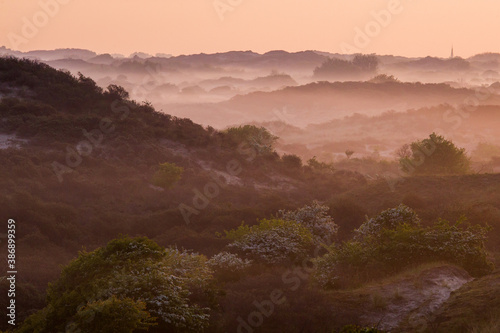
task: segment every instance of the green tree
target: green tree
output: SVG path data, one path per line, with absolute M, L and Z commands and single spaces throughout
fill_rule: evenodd
M 175 165 L 176 164 L 166 162 L 159 165 L 159 169 L 154 175 L 152 181 L 154 185 L 167 189 L 177 182 L 181 177 L 184 169 Z
M 429 137 L 421 141 L 413 142 L 410 146 L 411 154 L 408 149 L 401 148 L 399 153 L 400 158 L 399 162 L 402 170 L 407 173 L 424 174 L 467 174 L 470 170 L 470 160 L 467 156 L 464 148 L 459 148 L 454 145 L 452 141 L 447 140 L 442 136 L 432 133 Z
M 113 295 L 113 296 L 105 300 L 100 300 L 88 303 L 87 305 L 79 309 L 75 317 L 74 330 L 82 332 L 103 333 L 132 333 L 137 330 L 146 330 L 155 325 L 154 320 L 146 310 L 146 303 L 139 301 L 135 301 L 129 298 L 120 299 Z M 67 330 L 71 331 L 71 326 L 67 326 Z
M 245 143 L 249 145 L 253 148 L 260 154 L 268 154 L 274 152 L 274 145 L 278 138 L 269 132 L 266 128 L 262 127 L 258 127 L 254 125 L 243 125 L 245 126 L 233 127 L 229 128 L 223 132 L 226 137 L 226 139 L 230 146 L 235 147 L 241 144 Z
M 211 271 L 205 263 L 206 258 L 172 249 L 166 250 L 147 238 L 133 238 L 123 237 L 109 242 L 106 246 L 91 252 L 81 252 L 78 257 L 63 268 L 60 278 L 49 286 L 47 293 L 47 307 L 29 317 L 17 332 L 36 332 L 40 333 L 65 332 L 116 332 L 111 329 L 115 320 L 120 328 L 119 332 L 131 332 L 136 329 L 148 328 L 155 323 L 153 331 L 164 332 L 187 332 L 203 330 L 208 324 L 207 310 L 189 301 L 190 288 L 203 285 L 207 287 L 211 277 Z M 96 331 L 94 328 L 104 324 L 109 330 Z

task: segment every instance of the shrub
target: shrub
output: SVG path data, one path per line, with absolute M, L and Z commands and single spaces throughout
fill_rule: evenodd
M 408 266 L 433 261 L 447 261 L 461 266 L 474 276 L 479 276 L 490 273 L 493 267 L 488 260 L 484 244 L 486 237 L 487 227 L 464 225 L 464 219 L 460 219 L 457 223 L 451 225 L 448 221 L 440 220 L 431 227 L 421 227 L 419 217 L 408 207 L 402 205 L 394 209 L 386 210 L 363 224 L 358 230 L 358 234 L 354 241 L 344 242 L 341 246 L 331 245 L 327 254 L 322 257 L 315 259 L 316 269 L 314 276 L 316 281 L 325 288 L 339 287 L 339 281 L 350 279 L 355 275 L 361 276 L 375 268 L 380 272 L 393 273 L 403 269 Z
M 222 280 L 234 280 L 238 279 L 243 272 L 251 265 L 252 261 L 247 259 L 241 259 L 238 255 L 227 252 L 220 252 L 207 261 L 207 265 L 212 268 L 216 276 L 217 277 Z
M 249 267 L 252 261 L 247 259 L 241 259 L 238 255 L 227 252 L 222 252 L 213 256 L 207 263 L 212 269 L 217 270 L 225 270 L 233 272 L 238 271 L 245 269 Z
M 105 300 L 100 300 L 88 303 L 87 305 L 79 309 L 75 317 L 75 323 L 67 327 L 67 331 L 96 332 L 110 333 L 115 332 L 132 333 L 138 330 L 143 330 L 147 331 L 150 327 L 155 325 L 154 320 L 146 310 L 146 303 L 139 301 L 135 301 L 129 298 L 120 299 L 113 295 L 113 296 Z
M 272 264 L 298 260 L 306 256 L 313 243 L 313 238 L 311 232 L 304 226 L 294 221 L 289 221 L 274 218 L 272 219 L 262 219 L 258 225 L 250 226 L 243 224 L 238 228 L 230 231 L 226 231 L 226 237 L 233 241 L 229 246 L 240 251 L 249 257 L 261 260 L 267 263 Z
M 167 189 L 169 188 L 179 180 L 184 170 L 182 167 L 179 167 L 172 163 L 161 163 L 158 170 L 153 177 L 153 184 L 160 187 Z
M 123 315 L 131 316 L 128 321 L 124 318 L 121 323 L 128 326 L 121 329 L 125 332 L 154 323 L 158 325 L 158 330 L 171 332 L 201 330 L 208 325 L 208 315 L 204 309 L 189 301 L 190 287 L 209 279 L 203 257 L 180 252 L 173 249 L 165 250 L 147 238 L 130 238 L 125 237 L 109 242 L 107 246 L 91 252 L 83 252 L 62 270 L 60 279 L 49 285 L 47 296 L 48 306 L 27 319 L 21 328 L 20 332 L 63 332 L 69 327 L 94 327 Z M 91 317 L 92 312 L 97 315 Z
M 307 205 L 295 211 L 286 211 L 282 210 L 278 213 L 280 218 L 284 220 L 295 221 L 307 227 L 312 234 L 314 238 L 315 243 L 319 244 L 324 243 L 331 244 L 338 231 L 338 225 L 334 222 L 332 217 L 328 215 L 329 207 L 325 205 L 321 205 L 315 200 L 311 205 Z
M 302 161 L 300 157 L 294 154 L 284 154 L 281 159 L 282 159 L 283 164 L 288 168 L 293 169 L 300 169 L 302 166 Z
M 382 212 L 377 216 L 368 220 L 364 223 L 356 230 L 356 239 L 361 239 L 372 236 L 377 237 L 383 229 L 394 229 L 400 225 L 407 224 L 414 227 L 418 227 L 420 224 L 420 220 L 415 211 L 402 204 L 395 208 L 388 209 Z

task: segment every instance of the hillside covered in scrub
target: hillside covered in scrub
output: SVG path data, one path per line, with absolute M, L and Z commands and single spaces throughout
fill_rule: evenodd
M 498 293 L 498 284 L 486 282 L 496 278 L 495 264 L 500 250 L 500 177 L 495 174 L 431 175 L 410 175 L 390 181 L 347 170 L 311 158 L 305 162 L 297 155 L 276 153 L 277 138 L 263 127 L 248 125 L 219 130 L 169 115 L 167 110 L 157 110 L 149 103 L 132 101 L 124 88 L 113 84 L 104 89 L 82 74 L 75 76 L 31 60 L 0 57 L 0 220 L 15 219 L 19 278 L 17 289 L 19 332 L 57 332 L 76 328 L 88 333 L 112 321 L 126 333 L 146 329 L 150 332 L 204 331 L 209 332 L 241 331 L 332 332 L 354 332 L 377 325 L 379 330 L 415 329 L 430 330 L 438 325 L 454 327 L 448 313 L 461 313 L 472 324 L 485 326 L 484 313 L 466 312 L 459 305 L 459 300 L 469 296 L 482 305 L 479 295 L 485 292 Z M 500 307 L 494 301 L 487 303 L 492 313 L 491 325 L 496 325 L 493 315 Z

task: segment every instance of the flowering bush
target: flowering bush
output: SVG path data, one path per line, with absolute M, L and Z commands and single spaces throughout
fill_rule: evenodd
M 226 237 L 234 241 L 228 246 L 240 251 L 249 257 L 262 260 L 267 263 L 277 263 L 296 260 L 304 257 L 313 244 L 312 236 L 309 230 L 304 226 L 294 221 L 288 221 L 280 219 L 262 219 L 258 225 L 250 226 L 243 224 L 237 229 L 226 232 Z
M 279 211 L 278 215 L 282 220 L 295 221 L 305 226 L 310 230 L 314 237 L 314 242 L 318 244 L 323 243 L 330 244 L 337 233 L 338 229 L 338 225 L 334 222 L 332 217 L 327 214 L 330 207 L 324 205 L 320 205 L 316 200 L 311 205 L 307 205 L 295 211 Z
M 221 271 L 236 272 L 241 271 L 249 267 L 252 261 L 247 259 L 241 259 L 238 255 L 227 252 L 222 252 L 213 256 L 207 263 L 213 270 L 217 271 Z
M 378 236 L 383 229 L 394 229 L 403 224 L 407 224 L 413 227 L 417 227 L 420 226 L 420 220 L 415 211 L 402 204 L 397 207 L 385 210 L 375 217 L 368 220 L 361 225 L 356 231 L 356 239 L 360 240 L 372 236 Z
M 410 265 L 433 261 L 447 261 L 461 266 L 471 274 L 477 276 L 489 273 L 492 269 L 492 264 L 488 261 L 484 243 L 486 237 L 487 229 L 479 226 L 465 226 L 463 218 L 454 224 L 441 220 L 431 227 L 421 227 L 419 217 L 411 210 L 403 205 L 396 208 L 384 211 L 378 216 L 367 221 L 359 230 L 356 239 L 345 243 L 340 246 L 331 245 L 327 254 L 315 260 L 316 266 L 314 277 L 319 284 L 327 289 L 338 285 L 340 280 L 345 281 L 350 279 L 354 275 L 367 275 L 374 270 L 380 272 L 393 273 Z
M 47 294 L 48 306 L 25 321 L 21 330 L 28 332 L 63 332 L 70 328 L 79 331 L 106 321 L 106 313 L 115 317 L 120 316 L 116 309 L 121 307 L 121 314 L 129 313 L 137 319 L 122 322 L 130 327 L 121 327 L 122 332 L 132 331 L 134 327 L 145 327 L 153 324 L 159 329 L 170 332 L 187 331 L 201 331 L 207 326 L 209 317 L 207 310 L 190 301 L 191 288 L 206 285 L 211 276 L 211 271 L 206 265 L 204 257 L 172 249 L 165 250 L 147 238 L 121 238 L 109 242 L 107 246 L 91 252 L 83 252 L 64 268 L 59 279 L 49 286 Z M 95 316 L 89 316 L 96 309 L 102 312 Z

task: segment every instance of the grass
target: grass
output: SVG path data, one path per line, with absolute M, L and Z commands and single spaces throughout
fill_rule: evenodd
M 496 270 L 494 273 L 471 282 L 461 288 L 452 294 L 450 298 L 443 305 L 431 322 L 432 332 L 454 332 L 459 333 L 500 332 L 500 319 L 497 318 L 500 311 L 500 271 Z
M 373 293 L 371 297 L 372 305 L 374 309 L 379 310 L 383 310 L 387 308 L 388 303 L 386 299 L 381 293 L 377 291 L 378 292 Z
M 489 322 L 475 326 L 471 328 L 470 333 L 496 333 L 500 332 L 500 318 L 492 318 Z
M 417 289 L 422 289 L 422 281 L 418 279 L 419 275 L 425 271 L 435 268 L 446 266 L 454 266 L 458 268 L 458 266 L 442 261 L 433 262 L 425 263 L 409 267 L 402 271 L 396 274 L 391 275 L 384 278 L 371 281 L 359 285 L 354 288 L 348 290 L 360 292 L 365 292 L 374 288 L 379 288 L 384 286 L 393 284 L 402 280 L 411 279 L 415 285 Z

